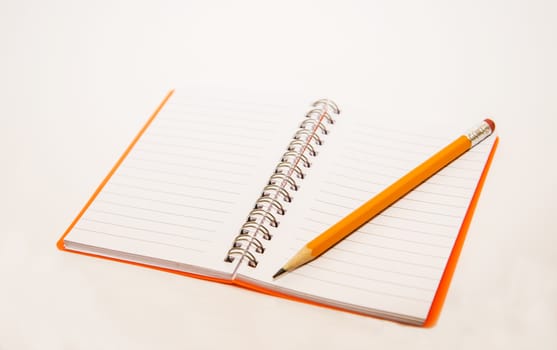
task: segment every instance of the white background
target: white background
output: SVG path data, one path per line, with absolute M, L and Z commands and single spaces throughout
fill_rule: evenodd
M 0 1 L 0 349 L 170 349 L 235 348 L 475 349 L 557 349 L 557 253 L 555 135 L 557 112 L 557 4 L 552 1 L 371 1 L 353 2 L 173 1 Z M 379 114 L 450 120 L 491 117 L 496 120 L 501 140 L 437 327 L 430 329 L 416 328 L 280 299 L 237 288 L 58 251 L 54 244 L 167 91 L 175 86 L 194 83 L 292 88 L 368 105 Z

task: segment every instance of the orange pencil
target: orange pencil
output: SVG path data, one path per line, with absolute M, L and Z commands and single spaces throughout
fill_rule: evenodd
M 273 275 L 273 279 L 286 272 L 291 271 L 321 255 L 343 239 L 422 183 L 474 146 L 492 134 L 495 129 L 494 121 L 486 118 L 481 124 L 467 133 L 461 136 L 375 196 L 308 243 L 281 268 Z

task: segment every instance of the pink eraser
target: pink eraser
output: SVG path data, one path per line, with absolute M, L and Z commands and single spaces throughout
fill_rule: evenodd
M 492 132 L 495 130 L 495 124 L 491 119 L 487 118 L 483 120 L 489 125 Z

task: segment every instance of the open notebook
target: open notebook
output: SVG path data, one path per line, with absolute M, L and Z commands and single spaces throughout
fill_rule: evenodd
M 437 318 L 476 202 L 498 139 L 492 136 L 468 152 L 319 258 L 279 279 L 273 281 L 272 276 L 299 248 L 466 130 L 449 130 L 421 123 L 410 130 L 328 100 L 307 101 L 218 97 L 177 90 L 170 92 L 73 222 L 58 243 L 60 249 L 120 260 L 217 281 L 239 285 L 275 295 L 417 325 L 432 325 Z

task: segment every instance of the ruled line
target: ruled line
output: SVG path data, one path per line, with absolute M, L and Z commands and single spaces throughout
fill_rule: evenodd
M 420 139 L 420 142 L 409 141 L 404 137 L 400 137 L 399 138 L 400 134 L 395 137 L 385 135 L 384 133 L 370 133 L 369 129 L 365 130 L 359 129 L 354 129 L 351 131 L 352 135 L 361 135 L 366 137 L 363 139 L 356 136 L 351 139 L 356 140 L 368 140 L 371 136 L 375 139 L 380 139 L 390 141 L 394 143 L 401 144 L 407 144 L 411 146 L 415 146 L 426 147 L 435 150 L 440 147 L 438 143 L 432 144 L 433 143 L 422 142 L 429 139 L 429 137 Z M 445 138 L 437 138 L 440 140 Z
M 111 186 L 120 186 L 134 188 L 146 191 L 148 191 L 183 197 L 187 197 L 191 198 L 204 200 L 212 202 L 217 202 L 227 204 L 234 204 L 234 201 L 228 201 L 211 197 L 196 196 L 184 193 L 158 190 L 146 187 L 127 184 L 120 183 L 111 181 L 113 182 L 110 182 Z
M 424 183 L 428 185 L 440 186 L 446 188 L 450 188 L 463 189 L 468 191 L 473 189 L 476 187 L 474 186 L 466 186 L 451 184 L 447 184 L 436 182 L 435 180 L 429 179 Z
M 454 175 L 452 174 L 447 174 L 441 170 L 440 172 L 436 173 L 434 177 L 447 178 L 452 178 L 464 180 L 469 181 L 475 183 L 475 179 L 471 179 L 470 177 Z M 335 176 L 357 181 L 368 183 L 368 179 L 361 178 L 348 175 L 349 174 L 333 171 L 330 173 Z M 399 170 L 408 172 L 410 169 L 399 167 L 395 167 L 379 163 L 377 164 L 383 167 L 388 167 Z M 450 163 L 445 169 L 451 169 Z M 376 183 L 382 185 L 387 185 L 387 183 Z
M 127 208 L 141 210 L 149 212 L 153 212 L 173 216 L 180 217 L 197 220 L 215 223 L 220 224 L 224 222 L 221 220 L 216 220 L 208 218 L 196 216 L 191 215 L 191 216 L 178 213 L 161 210 L 159 210 L 152 208 L 146 208 L 138 206 L 133 206 L 128 204 L 120 203 L 103 199 L 97 199 L 95 202 L 108 204 Z
M 373 152 L 367 149 L 363 150 L 353 150 L 350 152 L 361 154 L 361 157 L 355 156 L 350 156 L 339 158 L 335 168 L 343 169 L 348 168 L 363 173 L 367 175 L 376 174 L 392 178 L 393 175 L 383 173 L 375 171 L 369 168 L 369 166 L 360 166 L 364 164 L 380 166 L 380 169 L 387 170 L 384 168 L 389 168 L 406 172 L 411 171 L 411 167 L 406 168 L 394 166 L 390 166 L 388 162 L 392 162 L 395 161 L 404 164 L 411 164 L 418 165 L 419 161 L 414 158 L 407 158 L 384 153 Z M 376 160 L 377 161 L 370 161 L 369 158 Z M 423 161 L 427 158 L 423 157 Z
M 465 199 L 469 199 L 469 197 L 464 195 L 451 194 L 447 193 L 443 193 L 431 191 L 429 191 L 421 189 L 419 187 L 411 191 L 416 192 L 422 193 L 436 195 L 445 197 L 458 198 Z
M 205 242 L 210 243 L 211 241 L 207 239 L 203 239 L 201 238 L 188 236 L 172 233 L 155 230 L 138 227 L 126 225 L 118 224 L 110 222 L 95 219 L 83 218 L 82 221 L 98 223 L 107 225 L 135 230 L 151 233 L 154 233 L 169 236 L 182 238 L 201 242 Z
M 384 279 L 378 279 L 364 276 L 351 272 L 335 270 L 336 269 L 326 268 L 322 266 L 317 266 L 313 265 L 312 268 L 337 274 L 340 274 L 344 276 L 351 276 L 349 277 L 365 280 L 379 283 L 392 285 L 409 289 L 414 289 L 429 292 L 435 291 L 433 289 L 429 288 L 420 287 L 415 285 L 408 284 L 389 281 Z
M 425 299 L 415 298 L 410 297 L 391 293 L 388 293 L 383 291 L 373 290 L 366 288 L 350 285 L 344 284 L 327 279 L 318 278 L 314 276 L 299 272 L 302 269 L 297 269 L 290 273 L 301 276 L 305 278 L 322 282 L 328 284 L 340 286 L 346 288 L 358 290 L 373 294 L 382 295 L 403 299 L 415 301 L 423 303 L 429 303 L 429 300 Z M 313 265 L 308 265 L 308 267 L 311 266 Z
M 342 218 L 343 216 L 336 213 L 331 213 L 324 210 L 313 208 L 309 209 L 313 212 L 315 212 L 329 216 L 333 217 L 334 218 Z
M 455 238 L 451 235 L 449 235 L 427 231 L 417 230 L 413 228 L 402 227 L 385 224 L 374 222 L 376 221 L 370 221 L 364 226 L 375 226 L 387 228 L 396 230 L 404 232 L 409 232 L 431 236 L 440 237 L 450 239 Z M 306 217 L 305 220 L 321 225 L 322 230 L 326 228 L 331 226 L 331 223 L 318 220 L 312 217 Z M 308 232 L 314 233 L 315 230 L 307 227 L 299 227 Z M 361 230 L 362 228 L 358 229 Z
M 398 179 L 398 176 L 393 175 L 388 173 L 384 173 L 375 171 L 371 171 L 370 169 L 357 167 L 352 165 L 337 163 L 336 167 L 345 169 L 349 169 L 357 172 L 366 174 L 366 176 L 377 175 L 393 179 Z M 328 183 L 337 185 L 339 184 L 334 182 L 330 181 Z
M 450 164 L 444 169 L 435 174 L 435 177 L 447 178 L 451 178 L 469 181 L 471 181 L 475 183 L 476 179 L 474 179 L 468 176 L 462 176 L 450 174 L 446 174 L 446 170 L 449 170 L 454 169 L 452 165 Z
M 332 223 L 323 221 L 313 218 L 315 217 L 306 217 L 303 219 L 309 222 L 313 222 L 322 225 L 322 227 L 326 227 L 324 228 L 331 226 L 331 224 Z M 309 229 L 305 229 L 309 232 L 316 233 Z
M 415 219 L 404 217 L 396 216 L 384 213 L 380 214 L 385 217 L 389 217 L 395 219 L 420 223 L 426 224 L 451 228 L 455 228 L 459 226 L 456 225 L 452 225 L 435 222 L 428 221 Z
M 411 266 L 418 266 L 420 267 L 429 268 L 438 272 L 442 271 L 445 268 L 439 268 L 439 266 L 422 263 L 412 262 L 407 261 L 409 260 L 402 260 L 373 255 L 372 252 L 365 252 L 365 253 L 348 250 L 344 248 L 340 247 L 335 247 L 335 250 L 365 257 L 373 258 L 387 261 L 410 265 Z
M 426 257 L 438 259 L 445 259 L 445 256 L 433 255 L 415 251 L 390 247 L 378 244 L 374 244 L 367 242 L 363 242 L 357 241 L 349 237 L 343 240 L 343 242 L 348 242 L 361 245 L 368 247 L 378 248 L 381 249 L 409 254 L 422 257 Z M 304 237 L 297 237 L 296 240 L 300 242 L 307 243 L 307 239 Z M 350 253 L 358 253 L 354 251 L 345 248 L 344 251 Z
M 214 120 L 229 120 L 230 118 L 234 118 L 235 122 L 246 122 L 248 125 L 252 123 L 263 124 L 268 124 L 269 126 L 273 126 L 277 124 L 274 120 L 246 118 L 244 113 L 228 113 L 228 115 L 222 114 L 220 118 L 216 118 L 214 111 L 209 112 L 205 111 L 202 112 L 198 111 L 178 110 L 174 108 L 167 110 L 173 114 L 178 113 L 185 113 L 192 114 L 182 118 L 178 117 L 173 117 L 171 116 L 165 117 L 165 120 L 174 122 L 178 122 L 188 124 L 195 121 L 197 117 L 210 117 Z
M 412 211 L 413 212 L 424 213 L 446 217 L 457 218 L 461 218 L 461 215 L 453 215 L 422 210 L 405 208 L 400 206 L 393 205 L 389 208 L 396 208 L 402 210 Z M 429 221 L 424 221 L 416 219 L 413 219 L 402 216 L 397 216 L 390 214 L 382 213 L 379 215 L 395 218 L 430 224 L 450 227 L 454 227 L 454 225 L 443 224 L 441 223 Z M 337 213 L 328 212 L 324 210 L 315 208 L 310 208 L 311 211 L 337 218 L 341 218 L 344 216 Z M 356 209 L 352 207 L 348 207 L 336 204 L 332 204 L 332 206 L 336 206 L 351 209 Z
M 405 232 L 409 232 L 432 236 L 440 237 L 450 239 L 455 238 L 451 235 L 441 234 L 428 231 L 417 230 L 412 228 L 403 227 L 405 228 L 403 228 L 396 226 L 385 224 L 375 222 L 371 221 L 366 224 L 366 226 L 372 226 L 385 227 L 387 228 Z
M 415 274 L 388 269 L 381 269 L 374 265 L 372 266 L 366 264 L 358 263 L 350 260 L 346 260 L 335 258 L 325 255 L 320 257 L 320 259 L 325 260 L 333 261 L 343 263 L 353 267 L 353 266 L 363 268 L 368 270 L 372 270 L 384 272 L 404 276 L 423 279 L 425 280 L 436 281 L 439 279 L 435 277 L 433 277 Z M 396 261 L 409 265 L 416 266 L 403 261 Z
M 190 208 L 199 210 L 204 211 L 208 211 L 214 213 L 228 213 L 227 211 L 211 208 L 207 208 L 196 206 L 179 203 L 167 201 L 159 200 L 151 198 L 140 196 L 126 194 L 114 192 L 112 191 L 106 190 L 102 193 L 122 197 L 124 198 L 137 199 L 164 204 L 182 207 L 185 208 Z
M 400 203 L 392 205 L 388 208 L 394 208 L 396 209 L 409 211 L 419 213 L 427 214 L 445 217 L 452 218 L 460 218 L 463 216 L 452 214 L 448 214 L 444 212 L 438 212 L 413 208 L 408 208 L 401 206 Z
M 204 143 L 215 144 L 223 146 L 229 149 L 232 147 L 235 147 L 248 149 L 252 149 L 260 143 L 256 143 L 250 145 L 231 142 L 227 142 L 215 140 L 211 140 L 202 138 L 189 136 L 186 138 L 176 135 L 168 135 L 158 134 L 152 132 L 148 134 L 149 138 L 153 137 L 159 137 L 165 139 L 169 138 L 184 139 L 190 140 L 199 143 Z
M 412 198 L 410 198 L 407 196 L 409 195 L 405 196 L 403 200 L 405 201 L 409 201 L 423 203 L 437 205 L 445 207 L 456 208 L 460 209 L 465 208 L 468 206 L 450 203 L 442 203 L 429 200 L 420 200 Z
M 165 221 L 149 219 L 143 217 L 139 217 L 135 216 L 112 212 L 113 211 L 108 211 L 91 208 L 89 208 L 87 212 L 93 212 L 105 214 L 132 219 L 136 220 L 149 222 L 173 226 L 190 229 L 212 233 L 217 231 L 214 229 L 209 229 L 202 227 L 186 225 L 180 224 L 172 223 Z
M 427 246 L 442 248 L 448 248 L 452 245 L 445 245 L 428 242 L 406 239 L 398 237 L 393 237 L 385 235 L 378 234 L 377 232 L 370 232 L 365 230 L 366 227 L 372 223 L 369 223 L 355 231 L 361 234 L 371 237 L 385 238 L 386 239 L 405 242 Z M 452 237 L 445 235 L 433 234 L 426 232 L 413 230 L 408 230 L 386 225 L 373 225 L 376 226 L 381 226 L 385 227 L 406 233 L 412 232 L 429 236 L 440 237 L 448 239 L 451 239 Z M 315 230 L 307 227 L 299 227 L 307 232 L 315 232 Z
M 212 187 L 208 187 L 197 185 L 181 184 L 180 187 L 186 187 L 192 189 L 199 189 L 220 194 L 226 193 L 232 195 L 237 196 L 241 194 L 238 192 L 230 191 Z
M 198 249 L 171 244 L 161 242 L 157 241 L 142 239 L 126 236 L 111 233 L 94 230 L 84 228 L 80 227 L 75 227 L 75 229 L 83 231 L 95 233 L 120 238 L 131 240 L 144 242 L 152 244 L 161 245 L 175 248 L 179 248 L 185 250 L 194 251 L 198 253 L 204 253 L 204 251 Z
M 184 137 L 184 135 L 195 134 L 203 134 L 212 138 L 214 137 L 218 138 L 223 137 L 227 137 L 245 139 L 263 141 L 267 138 L 256 136 L 262 134 L 262 132 L 256 131 L 251 132 L 251 133 L 246 130 L 241 130 L 244 132 L 232 132 L 228 129 L 222 130 L 219 128 L 214 128 L 211 130 L 200 128 L 191 127 L 191 125 L 188 126 L 188 128 L 170 127 L 160 126 L 160 124 L 157 128 L 158 132 L 164 132 L 162 133 L 170 132 L 170 135 L 174 135 Z
M 463 205 L 454 204 L 450 203 L 443 203 L 430 200 L 420 200 L 408 197 L 410 196 L 412 191 L 400 200 L 405 201 L 409 201 L 422 203 L 440 206 L 444 207 L 457 208 L 467 208 Z M 342 194 L 326 190 L 320 190 L 319 192 L 326 195 L 329 195 L 350 200 L 354 201 L 358 203 L 362 203 L 366 201 L 366 199 Z M 315 200 L 319 202 L 322 202 L 326 204 L 332 204 L 332 202 L 328 202 L 317 198 Z M 426 193 L 435 194 L 434 193 L 422 191 L 420 191 Z M 344 207 L 349 209 L 353 209 L 353 207 Z M 334 203 L 338 205 L 340 204 Z
M 188 108 L 190 107 L 207 109 L 212 111 L 229 110 L 232 106 L 236 111 L 240 108 L 244 108 L 243 112 L 254 110 L 258 111 L 265 110 L 274 111 L 272 110 L 282 111 L 285 107 L 285 103 L 276 103 L 277 99 L 263 101 L 252 97 L 251 91 L 249 100 L 244 99 L 232 98 L 228 95 L 230 91 L 225 91 L 225 93 L 217 93 L 216 95 L 211 87 L 210 91 L 211 95 L 210 99 L 205 98 L 209 95 L 205 91 L 202 97 L 195 96 L 197 97 L 195 99 L 185 98 L 182 96 L 174 101 L 173 106 L 178 106 Z M 215 106 L 219 106 L 220 108 L 215 108 Z
M 451 175 L 447 175 L 437 172 L 432 178 L 428 179 L 426 183 L 446 187 L 457 188 L 469 190 L 475 188 L 475 183 L 473 183 L 469 186 L 450 184 L 435 181 L 435 178 L 440 177 L 444 177 L 459 178 L 465 180 L 474 181 L 467 177 L 460 177 Z M 375 185 L 386 186 L 390 183 L 372 181 L 368 178 L 364 178 L 360 177 L 347 175 L 346 173 L 339 173 L 334 171 L 330 173 L 337 177 L 345 178 L 346 179 L 363 183 L 366 185 Z M 357 161 L 360 163 L 366 163 L 371 165 L 375 165 L 382 168 L 390 168 L 398 170 L 404 171 L 404 174 L 408 173 L 409 169 L 401 167 L 397 167 L 383 164 L 379 162 L 369 162 L 355 158 L 353 160 Z M 349 168 L 358 169 L 361 173 L 372 174 L 372 173 L 362 168 L 347 166 L 343 166 L 343 168 Z M 332 184 L 336 184 L 338 183 L 331 181 L 326 182 Z M 379 173 L 383 176 L 391 176 L 383 173 Z
M 437 244 L 429 242 L 424 242 L 413 240 L 405 239 L 398 237 L 394 237 L 383 235 L 377 233 L 364 231 L 366 229 L 358 229 L 358 233 L 363 234 L 368 237 L 374 237 L 383 238 L 388 240 L 404 242 L 431 247 L 444 248 L 448 248 L 452 246 L 446 245 Z M 356 243 L 367 245 L 367 242 L 359 241 L 355 239 L 350 240 Z
M 145 162 L 151 162 L 160 164 L 164 164 L 184 168 L 191 168 L 203 170 L 220 173 L 222 174 L 222 169 L 218 169 L 199 166 L 197 166 L 190 164 L 185 164 L 177 162 L 170 162 L 158 160 L 150 159 L 138 158 L 134 155 L 132 159 L 136 161 Z M 248 173 L 227 170 L 225 174 L 229 174 L 241 176 L 247 176 L 250 174 Z
M 315 198 L 315 201 L 319 203 L 321 203 L 332 206 L 346 209 L 353 210 L 356 208 L 353 206 L 343 205 L 341 204 L 327 201 L 317 198 Z
M 325 194 L 330 195 L 341 198 L 352 200 L 356 202 L 363 203 L 362 199 L 357 197 L 341 194 L 327 190 L 320 190 L 321 193 Z
M 358 187 L 344 184 L 340 184 L 332 181 L 324 181 L 325 184 L 332 185 L 336 187 L 338 187 L 352 190 L 361 193 L 365 193 L 363 194 L 369 195 L 371 191 L 370 190 L 362 189 L 362 187 Z M 375 185 L 382 185 L 379 183 L 377 183 L 373 181 L 369 181 L 368 184 Z
M 385 213 L 381 213 L 380 215 L 384 217 L 387 217 L 400 220 L 421 223 L 430 225 L 446 227 L 450 228 L 454 228 L 458 226 L 454 225 L 453 225 L 436 222 L 421 220 L 406 217 L 398 216 L 393 215 Z M 315 212 L 335 218 L 339 219 L 343 217 L 344 216 L 334 213 L 328 212 L 324 210 L 313 208 L 312 207 L 311 211 Z M 305 218 L 309 220 L 312 218 Z M 328 223 L 323 223 L 326 224 Z
M 214 120 L 194 119 L 187 120 L 183 120 L 176 118 L 166 118 L 158 125 L 162 129 L 168 129 L 188 132 L 194 129 L 190 129 L 190 125 L 202 125 L 210 127 L 214 125 Z M 234 119 L 236 123 L 227 123 L 219 122 L 219 127 L 238 129 L 249 133 L 250 132 L 266 133 L 273 131 L 272 126 L 275 124 L 271 124 L 268 128 L 259 128 L 255 127 L 250 123 L 243 124 L 241 123 L 237 123 L 238 119 Z M 169 125 L 169 127 L 165 124 L 172 124 L 172 122 L 176 123 L 180 125 L 180 127 L 176 127 L 176 125 Z M 186 124 L 186 129 L 183 124 Z
M 436 192 L 422 189 L 419 187 L 412 190 L 409 194 L 413 192 L 417 192 L 422 193 L 442 196 L 446 197 L 459 198 L 467 199 L 467 196 L 454 194 Z M 371 191 L 365 191 L 360 188 L 336 183 L 332 181 L 324 181 L 324 183 L 338 187 L 340 187 L 368 194 L 369 195 Z M 344 196 L 346 198 L 351 198 L 358 201 L 362 201 L 362 199 L 354 197 L 345 196 L 331 191 L 321 190 L 321 192 L 339 196 L 340 197 Z M 372 182 L 368 182 L 371 184 L 380 185 L 380 183 Z M 328 186 L 331 187 L 333 186 Z
M 365 185 L 371 184 L 375 184 L 384 186 L 388 184 L 386 183 L 382 183 L 372 182 L 368 179 L 363 178 L 349 175 L 346 173 L 341 173 L 333 171 L 331 171 L 330 174 L 336 177 L 340 177 L 348 180 L 361 182 L 367 184 Z M 329 183 L 333 183 L 336 184 L 336 182 L 329 181 Z
M 414 148 L 406 147 L 408 148 L 403 148 L 395 146 L 382 144 L 373 142 L 370 142 L 370 138 L 357 140 L 355 138 L 351 138 L 351 144 L 347 145 L 345 149 L 352 150 L 358 150 L 359 153 L 366 152 L 361 150 L 362 148 L 371 147 L 375 149 L 382 149 L 387 150 L 390 152 L 396 152 L 409 153 L 426 157 L 432 153 L 429 150 L 419 151 Z
M 131 168 L 137 170 L 150 172 L 154 172 L 157 174 L 163 174 L 177 176 L 182 178 L 191 179 L 196 179 L 203 180 L 211 182 L 224 183 L 236 185 L 241 186 L 246 186 L 246 184 L 241 182 L 228 180 L 228 179 L 197 176 L 185 173 L 170 172 L 166 171 L 161 171 L 157 169 L 150 169 L 127 165 L 126 168 Z M 186 184 L 176 182 L 160 180 L 160 179 L 151 178 L 132 175 L 126 173 L 118 172 L 118 177 L 126 178 L 165 184 L 175 185 L 180 186 Z
M 243 109 L 233 106 L 227 109 L 210 109 L 200 110 L 201 105 L 195 106 L 198 109 L 179 108 L 184 106 L 175 104 L 166 109 L 172 115 L 176 114 L 185 116 L 183 118 L 177 117 L 168 117 L 167 119 L 183 120 L 187 121 L 194 120 L 199 117 L 210 117 L 217 120 L 229 120 L 233 117 L 235 121 L 247 122 L 251 123 L 276 125 L 276 121 L 271 118 L 266 119 L 262 118 L 261 119 L 251 118 L 247 115 L 256 113 L 262 116 L 277 116 L 285 113 L 285 110 L 260 110 L 257 108 L 247 109 Z M 232 112 L 231 109 L 235 109 Z
M 363 159 L 359 157 L 355 157 L 350 155 L 344 155 L 342 160 L 341 161 L 351 160 L 356 162 L 359 164 L 365 164 L 382 168 L 388 168 L 402 171 L 407 172 L 410 170 L 412 170 L 407 167 L 397 166 L 386 164 L 384 163 L 386 162 L 372 161 L 368 159 Z M 367 168 L 363 168 L 367 170 L 369 169 Z
M 152 142 L 152 140 L 147 140 L 141 143 L 145 145 L 154 147 L 161 146 L 172 148 L 186 149 L 191 150 L 196 150 L 213 153 L 224 154 L 233 156 L 249 158 L 253 158 L 257 156 L 255 153 L 251 154 L 244 151 L 240 152 L 233 152 L 223 148 L 221 149 L 213 149 L 205 147 L 201 147 L 193 145 L 186 145 L 173 143 L 169 143 L 157 141 L 158 142 Z
M 211 131 L 212 132 L 205 135 L 228 137 L 236 139 L 241 139 L 244 141 L 257 141 L 253 143 L 256 144 L 266 140 L 266 139 L 262 137 L 255 137 L 254 135 L 242 134 L 234 134 Z M 187 135 L 167 133 L 160 133 L 157 129 L 157 132 L 152 132 L 148 134 L 151 135 L 166 138 L 193 139 L 195 139 Z M 205 130 L 197 130 L 196 133 L 199 133 Z M 204 139 L 208 140 L 212 142 L 212 139 Z
M 382 135 L 385 135 L 385 132 L 392 133 L 390 134 L 398 135 L 396 140 L 407 140 L 407 136 L 417 137 L 421 141 L 430 140 L 438 140 L 445 141 L 447 138 L 429 134 L 429 135 L 414 132 L 405 130 L 393 129 L 387 128 L 383 126 L 363 123 L 359 123 L 357 127 L 352 130 L 352 132 L 359 130 L 365 129 L 374 131 L 376 130 L 380 130 Z M 432 147 L 437 147 L 438 145 L 436 144 Z
M 371 152 L 367 149 L 361 149 L 358 147 L 352 149 L 348 146 L 344 147 L 354 153 L 362 154 L 368 157 L 372 156 L 375 159 L 384 159 L 390 161 L 395 161 L 408 164 L 416 163 L 416 165 L 420 163 L 414 158 L 408 158 L 402 157 L 388 153 L 383 153 Z M 345 165 L 344 161 L 349 160 L 357 161 L 358 164 L 365 163 L 372 165 L 376 165 L 382 168 L 391 168 L 393 169 L 409 171 L 411 169 L 406 169 L 402 167 L 393 166 L 380 161 L 371 161 L 350 155 L 344 155 L 339 161 L 339 166 Z M 479 164 L 483 164 L 483 161 L 479 160 L 468 160 L 461 156 L 456 163 L 452 163 L 447 166 L 453 169 L 468 171 L 476 171 L 476 169 L 470 168 L 463 165 L 457 165 L 457 164 L 467 160 Z M 424 156 L 422 160 L 426 160 L 430 154 L 425 152 L 420 154 Z M 402 150 L 398 152 L 408 153 L 412 153 L 405 150 Z M 384 147 L 389 150 L 392 150 L 392 147 Z M 377 148 L 377 145 L 370 146 Z
M 246 166 L 245 162 L 232 161 L 225 159 L 218 159 L 205 157 L 201 156 L 197 156 L 190 153 L 179 153 L 163 151 L 147 149 L 143 149 L 140 147 L 136 148 L 138 149 L 134 149 L 134 152 L 144 153 L 148 154 L 163 155 L 174 156 L 187 159 L 203 160 L 204 161 L 214 162 L 234 165 L 242 167 Z
M 224 163 L 240 167 L 244 167 L 246 166 L 245 162 L 232 161 L 220 159 L 209 158 L 185 153 L 183 154 L 174 154 L 166 152 L 150 151 L 139 149 L 138 148 L 137 153 L 146 153 L 147 155 L 151 153 L 156 155 L 157 154 L 176 156 L 183 158 L 181 160 L 185 162 L 189 159 L 194 160 L 198 160 L 216 163 Z M 134 153 L 133 159 L 150 161 L 160 163 L 174 165 L 180 164 L 183 167 L 189 167 L 190 164 L 187 163 L 175 162 L 164 160 L 155 159 L 139 158 Z M 239 173 L 242 174 L 247 174 L 245 173 Z
M 199 108 L 210 111 L 216 115 L 221 111 L 229 111 L 232 107 L 235 111 L 248 112 L 265 110 L 268 111 L 281 111 L 285 108 L 285 104 L 278 104 L 274 98 L 273 101 L 262 101 L 258 99 L 251 98 L 252 96 L 250 91 L 250 100 L 225 97 L 222 96 L 228 96 L 228 91 L 224 94 L 214 94 L 214 90 L 210 89 L 211 96 L 210 100 L 203 97 L 192 99 L 176 99 L 171 106 L 186 108 Z M 204 96 L 208 95 L 204 92 Z

